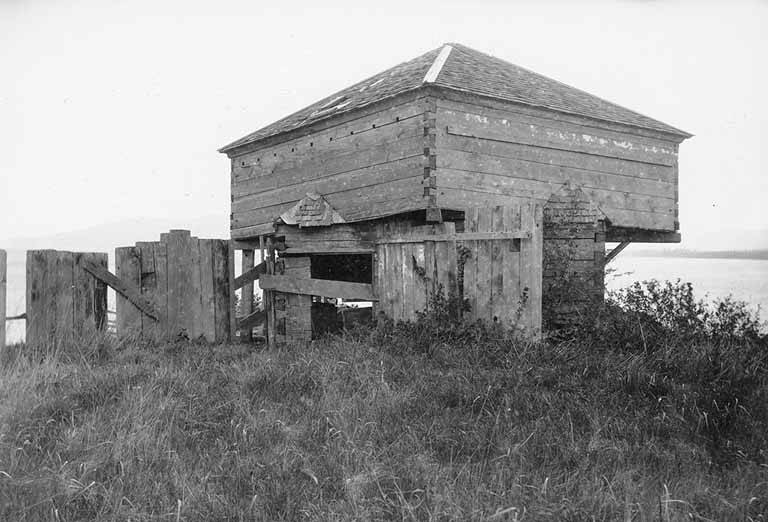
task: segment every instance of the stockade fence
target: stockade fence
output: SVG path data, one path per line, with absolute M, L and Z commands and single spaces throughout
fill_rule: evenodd
M 27 252 L 26 265 L 27 282 L 26 289 L 26 339 L 28 344 L 54 346 L 60 343 L 82 338 L 104 328 L 106 321 L 107 299 L 107 285 L 102 281 L 92 276 L 93 266 L 106 271 L 108 259 L 105 253 L 84 253 L 49 250 L 33 250 Z
M 130 294 L 124 292 L 116 297 L 116 328 L 118 336 L 139 335 L 157 340 L 171 340 L 179 338 L 197 339 L 201 338 L 211 343 L 229 341 L 234 328 L 234 293 L 229 291 L 232 286 L 231 269 L 233 265 L 233 255 L 227 240 L 209 239 L 198 239 L 185 230 L 174 230 L 162 235 L 159 242 L 138 242 L 135 246 L 116 248 L 116 276 L 125 286 L 134 289 Z
M 371 242 L 373 284 L 312 278 L 311 259 L 306 255 L 279 256 L 272 237 L 262 236 L 257 242 L 196 238 L 188 230 L 174 230 L 160 235 L 160 240 L 115 249 L 115 273 L 108 271 L 107 254 L 37 250 L 27 252 L 26 325 L 27 344 L 55 343 L 96 331 L 114 331 L 119 337 L 140 337 L 157 341 L 171 341 L 184 338 L 215 343 L 252 340 L 253 329 L 261 327 L 270 344 L 310 340 L 314 332 L 312 317 L 314 296 L 373 302 L 374 310 L 397 320 L 410 320 L 429 306 L 430 295 L 439 287 L 471 304 L 465 317 L 520 327 L 536 338 L 540 335 L 542 287 L 542 211 L 539 205 L 526 204 L 512 207 L 466 208 L 463 230 L 457 231 L 453 222 L 418 226 L 396 223 Z M 0 254 L 0 319 L 5 316 L 5 253 Z M 113 323 L 107 309 L 107 286 L 116 290 L 116 310 Z M 264 293 L 259 307 L 254 306 L 254 284 L 257 280 Z M 241 274 L 235 277 L 235 250 L 242 250 Z M 235 292 L 242 292 L 239 307 Z M 255 264 L 258 251 L 261 263 Z
M 157 341 L 184 339 L 202 340 L 212 343 L 228 342 L 237 338 L 238 330 L 242 340 L 250 339 L 251 330 L 264 322 L 264 312 L 252 308 L 253 284 L 263 270 L 263 263 L 234 278 L 234 247 L 229 240 L 199 239 L 186 230 L 174 230 L 160 235 L 160 242 L 139 242 L 130 247 L 120 247 L 115 250 L 115 273 L 108 271 L 108 254 L 44 250 L 27 251 L 26 268 L 26 312 L 16 317 L 5 318 L 6 252 L 0 252 L 0 348 L 4 347 L 6 320 L 19 319 L 26 320 L 26 344 L 52 346 L 100 331 L 125 337 L 140 337 Z M 107 310 L 107 286 L 116 291 L 116 311 Z M 237 319 L 235 290 L 243 288 L 242 317 Z

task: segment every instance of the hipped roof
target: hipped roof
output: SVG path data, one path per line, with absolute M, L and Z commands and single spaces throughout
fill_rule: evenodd
M 684 138 L 692 137 L 689 133 L 524 68 L 457 43 L 449 43 L 340 91 L 231 143 L 219 150 L 224 152 L 280 134 L 298 129 L 316 122 L 410 91 L 433 85 L 444 88 L 557 111 L 599 120 L 667 133 Z

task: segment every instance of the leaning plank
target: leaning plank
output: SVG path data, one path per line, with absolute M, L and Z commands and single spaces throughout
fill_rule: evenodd
M 607 265 L 620 253 L 628 246 L 630 245 L 631 241 L 623 241 L 613 249 L 605 256 L 602 262 L 603 266 Z
M 249 328 L 252 329 L 264 323 L 266 319 L 266 314 L 264 310 L 257 310 L 247 316 L 240 318 L 238 318 L 237 323 L 238 329 L 245 329 Z
M 95 277 L 111 287 L 121 295 L 127 299 L 146 315 L 156 320 L 159 316 L 152 306 L 142 297 L 138 288 L 122 280 L 101 266 L 89 260 L 83 260 L 83 268 Z
M 262 262 L 246 271 L 239 276 L 234 279 L 234 288 L 237 289 L 241 288 L 247 284 L 259 279 L 260 275 L 266 273 L 266 264 L 263 260 Z
M 368 284 L 345 282 L 307 278 L 296 279 L 290 277 L 264 274 L 259 281 L 262 289 L 298 294 L 351 299 L 359 299 L 367 301 L 374 301 L 378 300 L 374 293 L 372 285 Z

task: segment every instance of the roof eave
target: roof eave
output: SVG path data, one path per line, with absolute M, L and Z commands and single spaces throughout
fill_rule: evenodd
M 397 98 L 411 94 L 426 89 L 433 84 L 420 84 L 418 86 L 398 92 L 346 110 L 329 114 L 320 118 L 315 119 L 300 126 L 242 142 L 242 138 L 234 141 L 227 145 L 217 150 L 217 152 L 229 155 L 230 152 L 246 146 L 252 146 L 264 141 L 277 139 L 284 136 L 291 136 L 318 124 L 327 122 L 341 116 L 348 115 L 381 103 L 387 103 Z

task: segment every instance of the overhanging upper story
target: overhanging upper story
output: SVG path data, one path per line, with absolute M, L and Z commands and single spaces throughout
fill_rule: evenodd
M 472 206 L 501 205 L 519 199 L 545 200 L 566 183 L 577 185 L 592 198 L 617 236 L 639 230 L 652 231 L 660 240 L 678 229 L 678 146 L 690 134 L 532 72 L 457 44 L 448 44 L 344 90 L 222 148 L 232 161 L 232 238 L 243 239 L 271 233 L 274 220 L 310 192 L 321 194 L 347 222 L 368 220 L 405 212 L 428 209 L 460 210 Z

